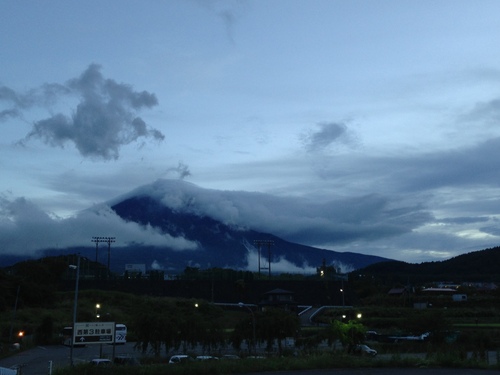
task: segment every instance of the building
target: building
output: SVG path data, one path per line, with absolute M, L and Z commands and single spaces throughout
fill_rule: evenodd
M 144 264 L 125 264 L 125 278 L 138 278 L 145 276 L 146 272 L 146 265 Z
M 294 294 L 293 292 L 277 288 L 265 293 L 262 299 L 259 303 L 259 307 L 263 312 L 268 308 L 278 308 L 282 309 L 286 311 L 296 312 L 298 304 L 294 301 Z

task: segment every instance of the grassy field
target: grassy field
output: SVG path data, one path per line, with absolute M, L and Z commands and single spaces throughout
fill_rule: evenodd
M 144 365 L 137 367 L 111 366 L 107 368 L 101 368 L 84 365 L 57 370 L 53 375 L 84 375 L 101 374 L 116 375 L 141 374 L 146 375 L 169 374 L 179 375 L 230 374 L 276 371 L 285 371 L 319 369 L 352 368 L 369 368 L 409 367 L 416 368 L 436 367 L 459 368 L 500 369 L 499 365 L 491 366 L 482 359 L 476 357 L 467 359 L 462 357 L 460 353 L 451 352 L 433 356 L 406 356 L 398 354 L 378 358 L 356 357 L 340 353 L 333 353 L 329 352 L 314 354 L 301 358 L 289 357 L 258 359 L 226 360 L 195 362 L 179 365 L 158 364 Z

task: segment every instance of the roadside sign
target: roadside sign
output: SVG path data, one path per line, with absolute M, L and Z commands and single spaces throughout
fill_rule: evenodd
M 74 344 L 105 344 L 114 343 L 115 335 L 115 322 L 81 322 L 79 323 L 75 323 L 75 326 L 73 340 Z

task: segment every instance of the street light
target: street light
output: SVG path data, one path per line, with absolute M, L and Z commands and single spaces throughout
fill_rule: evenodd
M 75 293 L 74 302 L 73 313 L 72 336 L 70 350 L 70 365 L 73 366 L 73 352 L 74 346 L 75 330 L 77 315 L 77 310 L 78 294 L 79 284 L 80 262 L 80 256 L 78 253 L 77 260 L 77 265 L 70 265 L 69 267 L 76 270 Z
M 340 290 L 342 297 L 342 306 L 345 306 L 344 291 L 345 290 L 341 289 Z
M 243 307 L 247 308 L 250 312 L 252 316 L 252 336 L 254 352 L 254 356 L 256 353 L 256 327 L 255 316 L 253 310 L 247 305 L 241 302 L 239 302 L 238 305 L 240 308 Z
M 100 313 L 99 311 L 101 310 L 99 310 L 101 306 L 99 305 L 101 304 L 96 304 L 96 318 L 99 319 L 100 317 Z

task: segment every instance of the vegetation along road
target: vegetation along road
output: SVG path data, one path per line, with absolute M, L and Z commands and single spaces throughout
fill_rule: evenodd
M 279 375 L 425 375 L 492 375 L 500 373 L 497 371 L 474 369 L 453 369 L 431 368 L 363 368 L 361 369 L 349 368 L 347 369 L 337 369 L 294 371 L 280 371 Z M 255 375 L 253 374 L 244 374 L 247 375 Z

